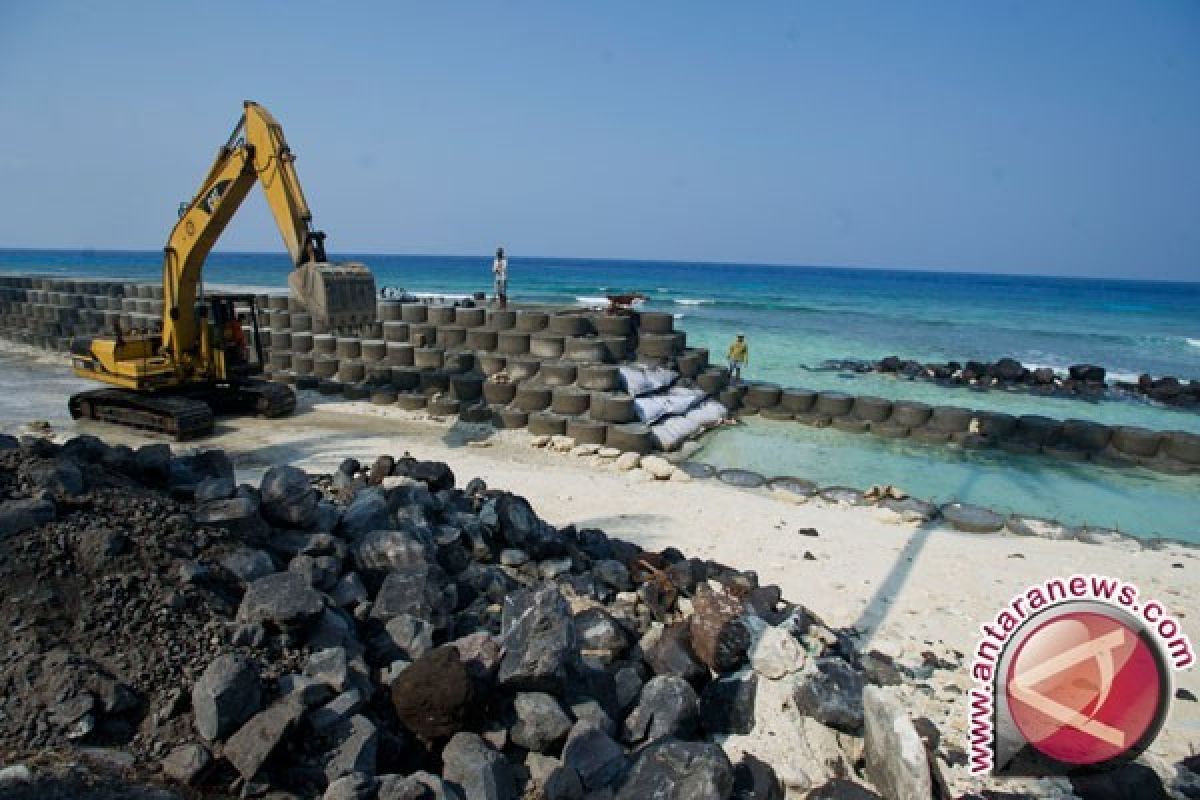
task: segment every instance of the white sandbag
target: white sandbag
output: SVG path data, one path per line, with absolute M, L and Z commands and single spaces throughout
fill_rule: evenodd
M 706 394 L 702 389 L 679 387 L 672 387 L 667 393 L 669 413 L 676 414 L 683 414 L 699 404 L 706 398 Z
M 640 396 L 659 391 L 672 385 L 678 377 L 677 373 L 662 367 L 647 367 L 640 365 L 622 365 L 618 367 L 622 386 L 631 396 Z
M 652 424 L 670 412 L 670 398 L 664 395 L 652 395 L 641 397 L 636 397 L 633 404 L 635 413 L 641 423 Z
M 695 422 L 706 429 L 719 425 L 727 416 L 728 412 L 724 405 L 715 400 L 708 400 L 687 411 L 686 418 Z
M 677 449 L 685 441 L 701 430 L 701 424 L 684 416 L 671 416 L 652 426 L 651 430 L 661 449 L 665 451 L 671 451 Z

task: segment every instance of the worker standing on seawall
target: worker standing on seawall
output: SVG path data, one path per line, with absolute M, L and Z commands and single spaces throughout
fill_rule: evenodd
M 498 247 L 496 253 L 493 266 L 495 297 L 501 310 L 507 307 L 507 293 L 508 271 L 507 261 L 503 247 Z
M 748 361 L 748 344 L 745 339 L 745 334 L 739 332 L 734 341 L 730 344 L 727 355 L 730 375 L 731 385 L 736 385 L 740 382 L 742 369 Z

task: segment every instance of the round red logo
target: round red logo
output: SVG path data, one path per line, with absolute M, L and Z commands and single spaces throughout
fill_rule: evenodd
M 1121 756 L 1143 744 L 1148 734 L 1154 734 L 1165 710 L 1167 677 L 1155 652 L 1139 631 L 1108 613 L 1078 610 L 1058 615 L 1037 625 L 1021 642 L 1010 660 L 1004 686 L 1012 720 L 1026 741 L 1040 752 L 1065 764 L 1093 765 Z

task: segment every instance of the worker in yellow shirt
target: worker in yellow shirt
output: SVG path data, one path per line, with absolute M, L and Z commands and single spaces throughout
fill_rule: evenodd
M 729 347 L 727 355 L 730 375 L 732 385 L 737 385 L 740 381 L 742 368 L 748 361 L 748 345 L 745 339 L 745 334 L 739 332 Z

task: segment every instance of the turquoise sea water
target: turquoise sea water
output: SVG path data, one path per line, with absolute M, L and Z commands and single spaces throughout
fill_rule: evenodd
M 1200 414 L 1131 401 L 1093 403 L 1012 393 L 948 389 L 875 375 L 849 376 L 811 369 L 827 359 L 876 358 L 891 354 L 924 360 L 1016 358 L 1024 363 L 1062 368 L 1081 361 L 1105 366 L 1113 377 L 1131 377 L 1141 372 L 1200 380 L 1200 283 L 1170 283 L 830 268 L 531 258 L 510 257 L 510 296 L 516 300 L 574 303 L 601 302 L 606 291 L 640 290 L 649 296 L 648 308 L 672 311 L 692 344 L 710 348 L 716 361 L 738 330 L 747 333 L 752 354 L 746 377 L 799 386 L 1004 411 L 1200 432 Z M 981 503 L 1020 512 L 1200 541 L 1200 481 L 1133 470 L 1109 470 L 994 453 L 976 454 L 756 420 L 711 436 L 700 457 L 718 464 L 746 466 L 771 474 L 796 474 L 827 484 L 897 483 L 919 497 Z M 475 257 L 336 255 L 366 262 L 380 283 L 419 292 L 462 294 L 490 290 L 490 253 Z M 156 280 L 161 276 L 158 252 L 0 251 L 0 272 L 42 272 Z M 208 282 L 284 288 L 289 265 L 283 255 L 216 253 L 205 270 Z

